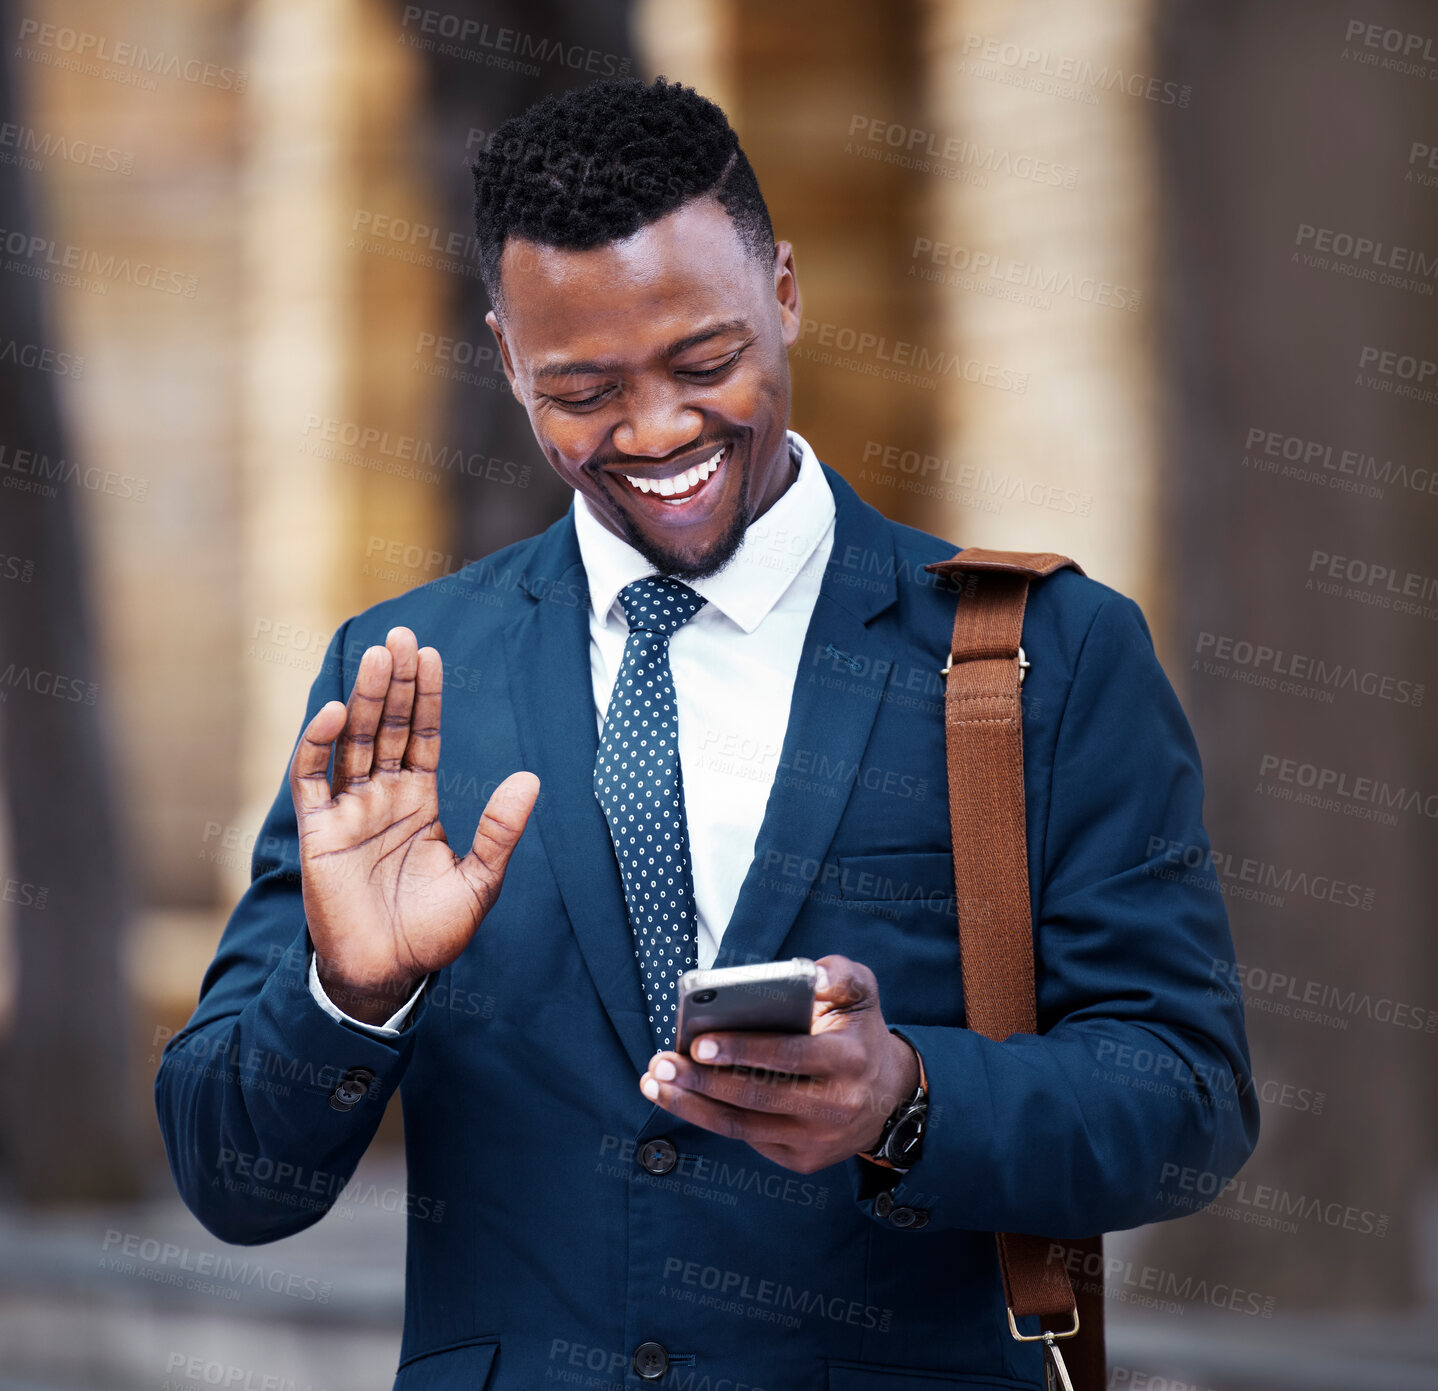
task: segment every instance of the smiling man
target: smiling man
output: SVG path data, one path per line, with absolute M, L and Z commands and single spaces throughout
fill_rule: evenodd
M 164 1051 L 156 1093 L 170 1163 L 187 1204 L 223 1240 L 267 1242 L 316 1222 L 339 1197 L 396 1089 L 402 1093 L 410 1190 L 405 1326 L 396 1388 L 519 1391 L 551 1382 L 714 1391 L 863 1391 L 1040 1385 L 1039 1352 L 1009 1337 L 992 1231 L 1076 1237 L 1182 1213 L 1168 1174 L 1237 1171 L 1258 1125 L 1222 898 L 1214 880 L 1165 867 L 1206 844 L 1199 763 L 1190 732 L 1132 601 L 1068 569 L 1035 586 L 1025 616 L 1024 777 L 1040 1032 L 994 1041 L 966 1027 L 949 834 L 942 678 L 958 594 L 925 569 L 955 546 L 881 517 L 787 425 L 800 296 L 792 247 L 776 239 L 754 174 L 720 108 L 664 80 L 600 84 L 540 103 L 499 129 L 474 169 L 481 264 L 504 368 L 547 460 L 576 492 L 568 514 L 542 534 L 345 621 L 315 681 L 288 775 L 257 841 L 252 884 L 233 912 L 192 1019 Z M 687 1057 L 672 1048 L 680 971 L 800 956 L 822 967 L 808 1035 L 712 1033 Z

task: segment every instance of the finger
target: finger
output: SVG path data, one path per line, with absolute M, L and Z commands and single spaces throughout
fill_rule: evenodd
M 516 772 L 505 779 L 490 798 L 477 826 L 471 850 L 462 864 L 488 907 L 498 895 L 509 859 L 526 825 L 539 792 L 539 780 L 533 773 Z
M 641 1090 L 646 1097 L 670 1113 L 714 1133 L 755 1145 L 790 1146 L 803 1139 L 802 1126 L 790 1118 L 742 1109 L 654 1078 L 651 1072 L 640 1078 Z
M 414 705 L 411 717 L 409 737 L 402 764 L 406 769 L 434 773 L 438 768 L 440 745 L 441 704 L 443 684 L 443 669 L 441 657 L 435 648 L 427 646 L 418 650 Z
M 408 627 L 398 626 L 389 630 L 385 645 L 391 656 L 392 667 L 374 750 L 372 772 L 396 772 L 400 770 L 409 739 L 411 726 L 411 714 L 414 703 L 418 661 L 415 635 Z
M 673 1068 L 674 1076 L 666 1079 L 676 1086 L 744 1110 L 814 1119 L 821 1116 L 832 1121 L 844 1119 L 844 1112 L 832 1104 L 838 1094 L 835 1081 L 826 1077 L 796 1076 L 759 1069 L 705 1066 L 691 1062 L 676 1053 L 664 1052 L 651 1059 L 650 1070 L 660 1077 L 665 1061 Z
M 844 1064 L 832 1038 L 807 1034 L 717 1031 L 703 1034 L 691 1045 L 691 1057 L 702 1066 L 742 1066 L 791 1075 L 818 1076 L 832 1075 Z
M 348 717 L 338 745 L 334 794 L 337 799 L 351 784 L 361 784 L 369 780 L 376 732 L 382 712 L 393 660 L 384 646 L 371 646 L 363 654 L 347 707 Z
M 332 800 L 328 774 L 330 754 L 334 740 L 343 726 L 346 710 L 344 704 L 336 700 L 328 702 L 318 711 L 305 728 L 293 754 L 289 771 L 289 783 L 297 816 L 330 804 Z

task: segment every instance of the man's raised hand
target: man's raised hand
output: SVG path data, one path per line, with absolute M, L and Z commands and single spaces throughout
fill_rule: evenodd
M 507 864 L 537 798 L 540 782 L 531 772 L 514 772 L 499 785 L 484 809 L 467 855 L 453 853 L 439 821 L 437 791 L 443 670 L 439 652 L 430 646 L 419 650 L 414 632 L 403 626 L 390 629 L 384 646 L 372 646 L 364 652 L 348 705 L 332 700 L 317 712 L 300 738 L 288 775 L 297 817 L 304 907 L 321 983 L 333 1001 L 356 1019 L 378 1024 L 395 1012 L 425 974 L 448 965 L 462 952 L 500 892 Z M 331 748 L 338 736 L 333 788 L 327 775 Z

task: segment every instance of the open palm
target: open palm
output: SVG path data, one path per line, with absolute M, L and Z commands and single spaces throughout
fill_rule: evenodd
M 512 773 L 495 791 L 482 814 L 470 849 L 462 857 L 451 849 L 439 820 L 437 792 L 443 671 L 440 655 L 432 646 L 420 649 L 410 628 L 391 628 L 384 646 L 371 646 L 363 655 L 348 705 L 331 700 L 314 715 L 298 743 L 288 774 L 298 822 L 303 901 L 320 977 L 330 997 L 358 1019 L 381 1020 L 391 1014 L 424 975 L 449 964 L 461 953 L 500 892 L 507 865 L 538 795 L 539 781 L 531 772 Z M 338 736 L 333 788 L 327 776 L 331 749 Z

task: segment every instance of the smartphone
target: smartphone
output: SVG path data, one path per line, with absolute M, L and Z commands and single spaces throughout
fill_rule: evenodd
M 810 1033 L 817 970 L 814 962 L 804 957 L 784 961 L 684 972 L 679 979 L 679 1006 L 676 1051 L 687 1057 L 691 1042 L 701 1033 L 719 1031 Z

